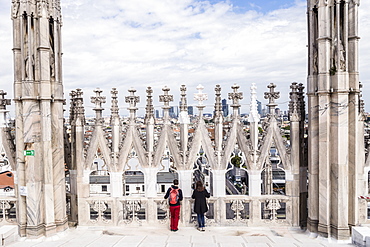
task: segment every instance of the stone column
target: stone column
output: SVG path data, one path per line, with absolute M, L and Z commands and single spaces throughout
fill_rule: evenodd
M 157 178 L 158 168 L 156 167 L 148 167 L 143 169 L 144 177 L 144 183 L 146 187 L 145 193 L 145 197 L 150 197 L 148 198 L 156 197 L 157 195 Z
M 148 87 L 146 91 L 147 93 L 147 102 L 145 119 L 146 129 L 146 151 L 148 152 L 148 156 L 149 160 L 148 161 L 149 165 L 152 165 L 152 157 L 154 150 L 154 127 L 155 123 L 154 116 L 154 110 L 152 96 L 153 91 L 151 87 Z
M 49 236 L 58 231 L 63 231 L 67 227 L 64 177 L 63 126 L 63 91 L 61 79 L 61 67 L 55 67 L 53 61 L 60 61 L 61 51 L 60 38 L 60 31 L 61 19 L 59 2 L 55 3 L 49 0 L 41 2 L 29 1 L 23 2 L 13 1 L 12 10 L 14 36 L 14 84 L 17 116 L 20 118 L 16 120 L 17 136 L 16 155 L 17 165 L 18 185 L 27 192 L 18 197 L 18 207 L 19 231 L 21 236 L 36 237 L 43 235 Z M 24 149 L 34 153 L 34 156 L 24 157 L 23 153 Z M 49 9 L 47 5 L 55 7 Z M 60 75 L 57 79 L 54 74 Z
M 185 85 L 181 85 L 180 91 L 181 91 L 180 111 L 179 121 L 180 125 L 180 139 L 181 151 L 180 151 L 182 154 L 184 159 L 186 159 L 186 155 L 188 143 L 188 125 L 190 121 L 188 114 L 187 104 L 186 97 L 186 89 Z M 183 164 L 185 164 L 187 160 L 183 160 Z
M 257 109 L 257 102 L 256 91 L 257 87 L 256 87 L 255 83 L 252 83 L 251 90 L 251 94 L 250 113 L 248 119 L 250 123 L 250 138 L 252 145 L 253 156 L 255 157 L 257 154 L 256 152 L 258 148 L 258 133 L 259 135 L 258 125 L 260 118 Z
M 112 97 L 111 104 L 111 116 L 110 123 L 112 127 L 112 144 L 111 148 L 112 154 L 112 163 L 115 170 L 110 172 L 110 181 L 111 197 L 123 197 L 123 185 L 122 172 L 117 170 L 117 167 L 119 167 L 118 160 L 119 146 L 121 138 L 120 135 L 121 126 L 119 114 L 119 110 L 117 96 L 118 92 L 116 88 L 112 88 L 111 93 Z
M 120 172 L 110 172 L 110 181 L 111 197 L 122 197 L 123 195 L 123 190 L 122 173 Z
M 250 170 L 248 176 L 249 174 L 249 195 L 251 196 L 255 196 L 257 197 L 261 195 L 261 170 Z
M 216 197 L 224 197 L 226 196 L 226 192 L 225 183 L 226 183 L 225 178 L 225 169 L 219 170 L 214 169 L 213 171 L 212 169 L 213 181 L 213 196 Z
M 84 155 L 85 151 L 84 146 L 84 134 L 85 120 L 83 102 L 83 93 L 80 88 L 75 91 L 72 91 L 70 95 L 72 96 L 70 116 L 71 116 L 70 122 L 71 126 L 71 143 L 72 163 L 70 173 L 71 195 L 71 210 L 72 218 L 75 217 L 74 215 L 78 216 L 77 221 L 78 224 L 86 224 L 89 218 L 89 208 L 87 207 L 85 199 L 89 197 L 89 172 L 87 175 L 87 179 L 86 177 L 84 163 L 85 165 L 85 159 Z
M 292 92 L 290 92 L 290 98 L 291 100 L 289 105 L 290 129 L 290 141 L 291 151 L 290 162 L 292 167 L 291 174 L 291 179 L 289 182 L 289 177 L 286 173 L 286 180 L 287 188 L 286 192 L 292 199 L 291 222 L 293 226 L 299 226 L 299 192 L 300 194 L 299 185 L 300 159 L 301 150 L 300 131 L 300 120 L 301 115 L 300 110 L 298 90 L 298 86 L 295 81 L 291 86 Z
M 179 176 L 179 185 L 183 192 L 183 196 L 186 197 L 191 197 L 192 193 L 192 182 L 193 184 L 192 177 L 193 171 L 191 170 L 178 170 L 177 172 Z
M 359 1 L 349 1 L 348 18 L 348 51 L 347 59 L 349 82 L 349 102 L 358 102 L 358 104 L 349 104 L 349 187 L 349 226 L 355 226 L 365 222 L 367 217 L 367 205 L 366 201 L 357 199 L 359 195 L 367 194 L 367 175 L 364 171 L 365 160 L 364 147 L 364 122 L 365 118 L 363 101 L 360 93 L 362 85 L 359 82 L 358 49 L 359 42 L 358 25 L 358 13 Z

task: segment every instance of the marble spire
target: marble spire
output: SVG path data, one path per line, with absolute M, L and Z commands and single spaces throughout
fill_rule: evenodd
M 277 105 L 278 104 L 274 102 L 277 98 L 278 100 L 280 96 L 280 92 L 275 92 L 276 85 L 272 83 L 271 83 L 266 87 L 269 88 L 269 92 L 265 92 L 264 94 L 264 98 L 269 100 L 269 103 L 267 105 L 269 109 L 269 113 L 273 115 L 275 114 L 275 109 Z

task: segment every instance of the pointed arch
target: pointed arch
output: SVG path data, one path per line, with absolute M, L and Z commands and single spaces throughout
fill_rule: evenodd
M 212 169 L 217 168 L 217 165 L 215 161 L 214 155 L 214 151 L 212 143 L 208 133 L 208 131 L 202 118 L 199 122 L 197 129 L 195 131 L 194 137 L 191 143 L 191 147 L 189 151 L 189 154 L 185 169 L 192 169 L 193 167 L 194 162 L 196 162 L 197 158 L 197 156 L 201 147 L 203 147 L 203 150 L 205 154 L 206 154 L 210 165 Z
M 127 132 L 125 138 L 122 143 L 122 145 L 119 151 L 119 155 L 117 171 L 123 172 L 124 168 L 128 161 L 129 157 L 129 154 L 134 148 L 135 152 L 139 155 L 137 155 L 140 165 L 145 166 L 148 162 L 146 155 L 146 152 L 142 145 L 141 140 L 136 130 L 136 127 L 132 125 L 127 130 Z
M 245 138 L 241 124 L 237 119 L 234 119 L 232 125 L 231 130 L 230 128 L 228 138 L 225 144 L 225 149 L 224 154 L 222 160 L 221 166 L 224 165 L 223 169 L 227 169 L 228 160 L 229 160 L 232 153 L 234 149 L 235 144 L 239 144 L 238 145 L 240 149 L 244 154 L 246 158 L 246 166 L 248 170 L 251 169 L 252 160 L 250 155 L 248 155 L 251 151 L 249 146 L 248 144 L 248 140 Z
M 181 162 L 179 154 L 180 151 L 177 143 L 174 137 L 173 136 L 173 131 L 169 125 L 164 125 L 159 138 L 156 150 L 155 150 L 153 162 L 154 166 L 156 166 L 160 164 L 163 154 L 167 146 L 174 160 L 174 163 L 175 167 L 180 168 L 181 166 Z
M 100 150 L 102 157 L 105 162 L 107 166 L 109 171 L 115 171 L 115 167 L 112 167 L 111 156 L 111 151 L 109 148 L 107 139 L 105 138 L 105 134 L 101 127 L 97 126 L 93 132 L 89 147 L 87 151 L 87 155 L 84 166 L 86 170 L 86 168 L 92 169 L 91 168 L 97 151 Z
M 289 170 L 291 169 L 290 160 L 290 156 L 287 151 L 282 135 L 281 137 L 279 126 L 278 128 L 276 120 L 273 116 L 269 122 L 269 127 L 266 134 L 260 149 L 261 151 L 259 158 L 258 157 L 257 168 L 262 171 L 264 163 L 267 157 L 269 156 L 272 143 L 274 143 L 276 148 L 280 155 L 285 170 Z

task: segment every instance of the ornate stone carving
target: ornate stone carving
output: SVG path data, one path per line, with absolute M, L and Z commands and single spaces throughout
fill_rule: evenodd
M 171 89 L 166 86 L 162 89 L 162 90 L 164 94 L 159 96 L 159 100 L 160 102 L 164 102 L 164 107 L 169 107 L 169 102 L 172 102 L 173 100 L 173 95 L 169 95 L 168 93 L 170 90 Z
M 227 221 L 229 224 L 235 222 L 246 222 L 247 218 L 245 214 L 243 217 L 242 212 L 246 209 L 245 207 L 246 205 L 249 206 L 245 200 L 241 199 L 242 200 L 235 199 L 229 201 L 230 207 L 230 209 L 234 212 L 234 216 L 232 219 L 228 219 L 228 221 Z
M 181 93 L 180 107 L 180 111 L 187 111 L 187 107 L 186 92 L 186 87 L 185 85 L 181 85 L 180 89 Z
M 275 92 L 276 85 L 272 83 L 270 83 L 267 87 L 271 91 L 264 93 L 264 98 L 269 100 L 269 103 L 267 105 L 269 108 L 269 113 L 271 114 L 275 114 L 275 107 L 278 105 L 275 102 L 276 99 L 279 99 L 280 95 L 280 92 Z
M 111 95 L 112 95 L 111 98 L 112 98 L 111 103 L 112 103 L 111 112 L 112 117 L 114 116 L 118 116 L 119 114 L 119 110 L 117 97 L 118 91 L 117 92 L 116 88 L 112 88 Z
M 19 0 L 13 0 L 12 3 L 12 18 L 14 18 L 14 19 L 18 17 L 20 5 Z
M 194 93 L 194 101 L 198 101 L 198 106 L 197 104 L 198 109 L 200 107 L 204 107 L 203 101 L 208 100 L 208 98 L 207 94 L 202 92 L 204 88 L 200 83 L 196 88 L 198 91 L 198 93 Z
M 139 103 L 140 99 L 139 96 L 135 96 L 136 89 L 132 88 L 131 88 L 127 91 L 131 94 L 130 95 L 125 97 L 125 102 L 130 104 L 129 105 L 128 109 L 130 112 L 130 123 L 134 123 L 135 121 L 135 117 L 137 109 L 136 104 Z
M 291 99 L 289 103 L 289 111 L 290 121 L 294 121 L 295 122 L 300 121 L 301 111 L 299 99 L 300 96 L 299 95 L 298 89 L 299 87 L 297 82 L 293 82 L 290 87 L 292 91 L 290 93 L 290 99 Z
M 91 96 L 91 102 L 95 104 L 95 108 L 92 109 L 96 112 L 96 124 L 101 124 L 101 122 L 100 122 L 102 118 L 102 112 L 104 109 L 102 106 L 103 103 L 106 103 L 106 98 L 105 96 L 101 96 L 102 90 L 99 88 L 98 88 L 93 91 L 96 95 L 97 96 Z
M 221 89 L 220 85 L 216 85 L 215 90 L 215 96 L 216 94 L 215 101 L 215 118 L 221 117 L 222 115 L 222 111 L 221 94 Z
M 260 119 L 259 116 L 257 108 L 257 101 L 256 90 L 257 88 L 255 83 L 252 83 L 252 85 L 250 89 L 251 90 L 250 94 L 251 94 L 250 112 L 248 120 L 250 122 L 259 122 Z
M 236 118 L 239 114 L 239 106 L 240 108 L 239 100 L 241 100 L 243 99 L 243 95 L 242 92 L 238 92 L 239 86 L 235 84 L 231 87 L 233 90 L 233 92 L 228 94 L 228 96 L 229 100 L 233 100 L 232 101 L 231 107 L 233 108 L 233 118 Z
M 158 219 L 161 224 L 164 224 L 168 222 L 170 213 L 169 210 L 168 200 L 164 199 L 165 200 L 161 199 L 163 200 L 156 201 L 157 205 L 157 221 Z M 159 212 L 162 212 L 163 214 L 163 216 L 161 216 L 160 217 Z
M 166 124 L 169 124 L 169 109 L 171 108 L 168 103 L 173 101 L 173 95 L 170 95 L 168 94 L 170 90 L 166 85 L 164 88 L 162 88 L 163 93 L 164 94 L 159 96 L 159 101 L 164 103 L 164 106 L 162 108 L 164 111 L 164 115 L 163 117 Z
M 0 221 L 1 223 L 4 219 L 7 222 L 11 223 L 15 223 L 16 221 L 16 217 L 12 215 L 11 216 L 10 209 L 15 208 L 16 204 L 16 201 L 14 200 L 0 200 L 0 208 L 2 212 L 0 217 Z
M 139 211 L 142 209 L 142 204 L 140 200 L 125 200 L 127 201 L 122 201 L 124 211 L 123 213 L 123 217 L 122 222 L 126 224 L 130 224 L 134 222 L 139 223 L 140 225 L 140 220 L 138 216 Z
M 229 100 L 232 100 L 233 103 L 232 103 L 231 107 L 240 107 L 239 100 L 242 100 L 243 98 L 243 93 L 241 92 L 237 92 L 237 91 L 239 88 L 239 86 L 235 84 L 231 87 L 233 90 L 233 92 L 228 94 Z
M 265 201 L 265 212 L 266 210 L 268 215 L 265 215 L 265 219 L 275 220 L 279 219 L 277 217 L 277 210 L 281 209 L 280 200 L 276 199 L 269 199 Z
M 151 87 L 148 87 L 146 91 L 147 95 L 147 100 L 146 111 L 146 115 L 145 117 L 146 121 L 149 119 L 154 117 L 154 111 L 152 95 L 153 91 Z
M 93 223 L 103 222 L 104 223 L 110 223 L 111 221 L 111 216 L 107 211 L 110 207 L 107 201 L 103 200 L 96 200 L 89 202 L 90 204 L 90 221 Z

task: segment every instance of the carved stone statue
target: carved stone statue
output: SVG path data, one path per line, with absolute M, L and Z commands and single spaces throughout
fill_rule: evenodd
M 12 3 L 12 16 L 13 18 L 17 18 L 19 11 L 20 4 L 18 0 L 13 0 Z

